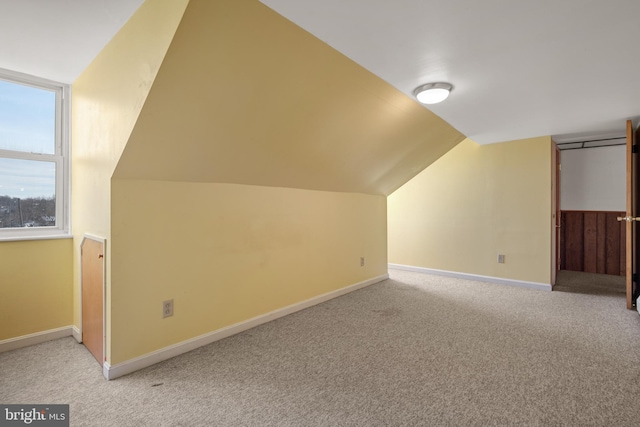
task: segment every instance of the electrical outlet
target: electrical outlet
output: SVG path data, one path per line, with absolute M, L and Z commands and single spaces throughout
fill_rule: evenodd
M 362 257 L 360 259 L 360 265 L 363 266 L 365 265 L 365 259 L 366 258 Z
M 163 318 L 169 317 L 173 316 L 173 299 L 165 301 L 163 301 Z
M 498 254 L 498 263 L 505 263 L 505 255 L 503 254 Z

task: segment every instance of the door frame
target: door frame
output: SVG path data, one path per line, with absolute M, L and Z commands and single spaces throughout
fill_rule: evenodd
M 635 304 L 634 289 L 637 285 L 634 280 L 634 274 L 637 270 L 638 244 L 636 237 L 636 232 L 637 228 L 635 224 L 639 218 L 636 217 L 638 208 L 638 180 L 640 176 L 637 169 L 638 165 L 638 157 L 635 138 L 637 134 L 634 129 L 632 120 L 626 120 L 626 216 L 618 220 L 626 220 L 626 270 L 625 275 L 626 305 L 627 309 L 633 309 Z
M 631 297 L 631 309 L 637 306 L 637 299 L 640 294 L 640 281 L 638 280 L 638 276 L 640 265 L 639 254 L 640 256 L 640 240 L 638 234 L 638 229 L 637 225 L 634 229 L 633 240 L 634 259 L 633 260 L 633 272 L 636 276 L 632 276 Z M 637 167 L 640 167 L 640 161 L 637 153 L 635 153 L 634 160 L 634 175 L 633 180 L 635 186 L 634 195 L 634 206 L 636 215 L 640 214 L 640 197 L 638 197 L 640 190 L 640 172 Z M 634 132 L 633 125 L 633 121 L 631 121 L 631 131 L 634 143 L 636 147 L 636 152 L 640 139 L 640 124 L 636 127 Z
M 104 368 L 104 364 L 106 361 L 106 256 L 107 242 L 106 238 L 101 237 L 87 233 L 85 233 L 79 247 L 80 258 L 79 267 L 80 278 L 79 283 L 79 331 L 80 343 L 82 343 L 83 331 L 83 285 L 82 246 L 86 240 L 91 240 L 102 244 L 103 253 L 102 284 L 102 360 L 101 364 Z
M 552 197 L 551 208 L 552 212 L 551 231 L 551 283 L 552 287 L 556 285 L 557 274 L 561 267 L 560 255 L 561 253 L 561 240 L 560 225 L 561 227 L 560 207 L 561 157 L 559 148 L 554 140 L 551 140 L 552 160 L 551 170 L 552 192 Z

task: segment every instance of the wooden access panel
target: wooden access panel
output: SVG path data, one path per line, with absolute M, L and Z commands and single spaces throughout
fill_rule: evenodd
M 81 271 L 82 289 L 82 339 L 83 343 L 96 359 L 101 366 L 104 360 L 104 267 L 104 243 L 100 241 L 88 238 L 85 238 L 81 246 Z
M 561 268 L 567 270 L 624 276 L 626 272 L 626 225 L 616 220 L 620 216 L 624 216 L 624 212 L 596 211 L 561 211 Z

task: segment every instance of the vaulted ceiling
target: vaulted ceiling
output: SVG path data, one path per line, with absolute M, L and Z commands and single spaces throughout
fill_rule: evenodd
M 409 96 L 416 86 L 430 81 L 447 81 L 455 85 L 451 97 L 444 103 L 428 107 L 465 135 L 482 144 L 543 135 L 555 135 L 566 138 L 574 135 L 620 132 L 626 119 L 640 118 L 640 57 L 637 53 L 637 42 L 640 38 L 640 2 L 633 0 L 533 0 L 515 2 L 508 0 L 400 0 L 391 2 L 384 0 L 261 0 L 267 5 Z M 136 9 L 143 0 L 34 0 L 26 1 L 0 0 L 0 67 L 65 82 L 72 82 Z
M 464 135 L 412 99 L 259 2 L 240 2 L 236 0 L 191 0 L 188 5 L 114 173 L 115 178 L 212 183 L 228 183 L 382 195 L 388 195 L 464 139 Z
M 640 117 L 640 57 L 637 53 L 637 43 L 640 38 L 640 2 L 636 0 L 484 0 L 400 0 L 391 2 L 384 0 L 260 0 L 407 94 L 422 83 L 444 81 L 455 85 L 449 100 L 429 108 L 477 143 L 490 143 L 536 136 L 581 133 L 591 134 L 623 131 L 625 119 Z

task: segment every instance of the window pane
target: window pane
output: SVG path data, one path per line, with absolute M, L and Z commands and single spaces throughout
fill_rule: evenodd
M 56 226 L 56 210 L 55 187 L 56 166 L 55 162 L 46 162 L 4 158 L 0 158 L 0 228 Z
M 0 149 L 45 154 L 55 154 L 56 92 L 0 80 Z

